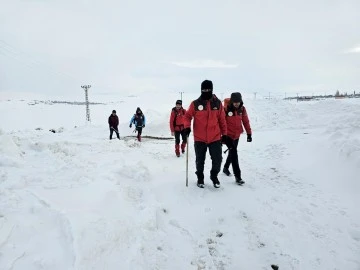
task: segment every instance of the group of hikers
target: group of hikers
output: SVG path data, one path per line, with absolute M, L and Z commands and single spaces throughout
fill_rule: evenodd
M 135 127 L 135 131 L 137 132 L 137 140 L 141 142 L 142 129 L 145 128 L 145 116 L 142 111 L 138 106 L 135 113 L 132 117 L 130 121 L 129 128 L 132 128 L 133 123 Z M 109 126 L 110 130 L 110 140 L 112 140 L 113 132 L 115 132 L 118 139 L 120 139 L 120 137 L 118 127 L 119 123 L 119 119 L 116 113 L 116 110 L 113 110 L 111 115 L 109 116 L 108 121 Z
M 189 107 L 186 111 L 182 106 L 182 100 L 177 100 L 174 108 L 172 108 L 169 120 L 171 135 L 175 137 L 175 155 L 180 158 L 180 151 L 185 154 L 188 138 L 191 132 L 191 123 L 193 119 L 193 131 L 196 162 L 197 186 L 204 189 L 204 169 L 206 154 L 208 148 L 212 162 L 212 166 L 210 172 L 210 178 L 215 188 L 219 188 L 220 186 L 218 175 L 221 169 L 222 157 L 222 144 L 226 145 L 228 149 L 228 154 L 223 169 L 223 173 L 230 177 L 231 174 L 229 169 L 232 164 L 232 170 L 237 184 L 241 185 L 245 183 L 242 179 L 237 150 L 240 135 L 245 131 L 247 135 L 247 142 L 252 142 L 252 132 L 247 112 L 243 102 L 241 93 L 237 92 L 232 93 L 230 97 L 224 100 L 224 106 L 213 92 L 213 83 L 209 80 L 204 80 L 201 84 L 201 94 L 199 98 L 191 102 Z M 137 133 L 137 138 L 140 142 L 142 130 L 145 126 L 145 117 L 140 108 L 137 108 L 136 112 L 131 119 L 129 127 L 134 123 Z M 114 110 L 112 114 L 109 118 L 110 134 L 110 140 L 114 131 L 116 132 L 118 138 L 120 138 L 117 126 L 119 122 Z

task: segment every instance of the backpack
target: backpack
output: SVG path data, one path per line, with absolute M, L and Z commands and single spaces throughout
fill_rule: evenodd
M 225 98 L 224 101 L 224 108 L 226 109 L 230 103 L 230 98 Z

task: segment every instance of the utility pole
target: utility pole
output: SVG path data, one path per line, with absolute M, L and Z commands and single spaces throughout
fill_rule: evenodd
M 180 91 L 182 92 L 179 92 L 181 96 L 181 102 L 182 100 L 182 94 L 185 92 Z
M 85 90 L 85 94 L 86 110 L 86 121 L 90 122 L 91 121 L 90 118 L 89 101 L 88 96 L 88 89 L 91 88 L 91 85 L 82 85 L 81 87 Z

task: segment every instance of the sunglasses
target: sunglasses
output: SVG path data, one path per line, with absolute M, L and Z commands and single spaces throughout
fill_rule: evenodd
M 200 91 L 205 92 L 211 92 L 213 90 L 211 89 L 203 89 Z

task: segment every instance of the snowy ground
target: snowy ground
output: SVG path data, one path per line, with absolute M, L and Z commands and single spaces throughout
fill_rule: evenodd
M 9 270 L 62 269 L 76 270 L 103 269 L 271 269 L 270 264 L 277 264 L 281 270 L 294 269 L 333 269 L 360 270 L 360 131 L 360 100 L 331 100 L 297 103 L 282 101 L 249 100 L 245 102 L 254 132 L 252 143 L 247 143 L 244 135 L 238 148 L 245 186 L 236 186 L 233 178 L 220 174 L 221 189 L 214 189 L 208 177 L 211 158 L 207 157 L 205 189 L 198 189 L 195 184 L 194 152 L 191 144 L 189 155 L 189 186 L 185 187 L 185 156 L 175 158 L 173 141 L 144 139 L 141 145 L 132 138 L 124 138 L 132 132 L 127 123 L 137 106 L 137 97 L 120 97 L 112 102 L 91 107 L 92 125 L 84 125 L 85 106 L 59 104 L 51 105 L 43 103 L 29 106 L 32 100 L 2 99 L 0 105 L 0 269 Z M 140 105 L 149 119 L 143 135 L 169 136 L 168 117 L 176 97 L 170 95 L 154 104 L 149 102 Z M 108 140 L 107 118 L 113 108 L 119 113 L 121 140 Z M 54 134 L 49 129 L 62 131 Z

